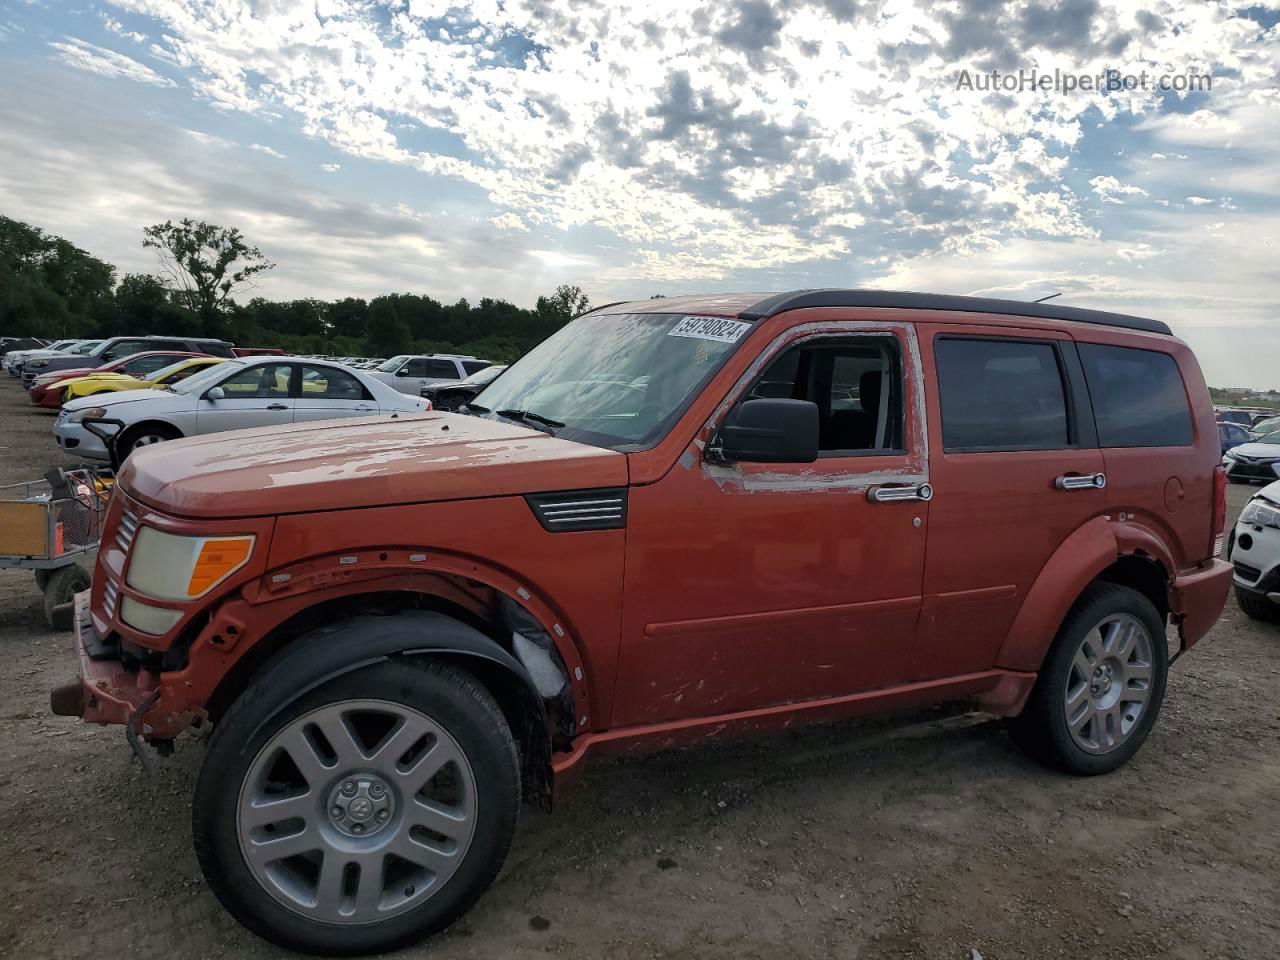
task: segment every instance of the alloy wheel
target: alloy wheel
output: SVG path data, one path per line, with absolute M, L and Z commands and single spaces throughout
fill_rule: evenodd
M 1064 703 L 1068 731 L 1077 746 L 1091 754 L 1108 753 L 1123 744 L 1137 727 L 1148 705 L 1153 683 L 1153 637 L 1141 620 L 1127 613 L 1118 613 L 1107 616 L 1086 633 L 1076 652 L 1068 673 Z
M 348 700 L 327 704 L 289 722 L 266 743 L 249 768 L 238 798 L 237 832 L 244 861 L 254 878 L 280 904 L 312 920 L 349 924 L 377 922 L 417 906 L 438 892 L 462 864 L 475 831 L 477 803 L 474 773 L 465 755 L 447 731 L 433 719 L 407 705 L 383 700 Z

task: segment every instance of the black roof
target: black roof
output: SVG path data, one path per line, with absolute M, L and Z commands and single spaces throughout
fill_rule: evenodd
M 739 318 L 750 321 L 767 318 L 789 310 L 811 307 L 876 307 L 968 312 L 1065 320 L 1171 335 L 1168 325 L 1160 321 L 1128 315 L 1051 304 L 988 298 L 909 292 L 831 288 L 793 291 L 774 295 L 760 301 L 739 314 Z

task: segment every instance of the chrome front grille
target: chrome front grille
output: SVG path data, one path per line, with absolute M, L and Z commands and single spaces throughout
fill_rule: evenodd
M 114 617 L 117 602 L 118 592 L 118 588 L 112 580 L 108 579 L 104 581 L 103 600 L 103 606 L 108 617 Z
M 625 526 L 627 506 L 627 488 L 602 489 L 527 495 L 526 499 L 542 526 L 549 531 L 564 532 L 592 530 L 618 529 Z
M 137 531 L 138 519 L 130 512 L 124 509 L 117 524 L 115 539 L 116 544 L 123 553 L 127 555 Z

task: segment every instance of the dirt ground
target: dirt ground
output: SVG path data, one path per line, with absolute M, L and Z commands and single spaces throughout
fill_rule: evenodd
M 475 909 L 443 936 L 400 954 L 405 957 L 730 958 L 996 958 L 1280 958 L 1280 629 L 1251 622 L 1232 600 L 1210 636 L 1172 668 L 1165 707 L 1152 737 L 1131 765 L 1110 776 L 1082 780 L 1047 772 L 1018 754 L 996 721 L 938 710 L 593 766 L 583 787 L 551 816 L 527 809 L 503 874 Z M 147 779 L 118 728 L 89 727 L 48 714 L 48 690 L 75 671 L 70 635 L 48 630 L 30 574 L 0 572 L 0 957 L 260 958 L 285 955 L 239 928 L 205 887 L 190 847 L 189 800 L 203 746 L 189 739 Z M 52 415 L 31 410 L 14 381 L 0 375 L 0 484 L 35 476 L 64 462 L 50 436 Z M 1249 493 L 1232 487 L 1232 518 Z

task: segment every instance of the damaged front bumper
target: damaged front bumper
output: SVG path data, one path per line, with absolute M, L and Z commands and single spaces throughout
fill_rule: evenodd
M 172 691 L 167 690 L 159 673 L 126 665 L 112 646 L 103 643 L 96 630 L 89 612 L 90 592 L 76 594 L 74 605 L 74 643 L 78 658 L 78 677 L 53 689 L 50 695 L 51 710 L 55 715 L 79 717 L 88 723 L 123 725 L 135 749 L 139 736 L 153 743 L 170 741 L 178 733 L 201 723 L 203 711 L 174 711 L 165 700 L 172 698 Z

